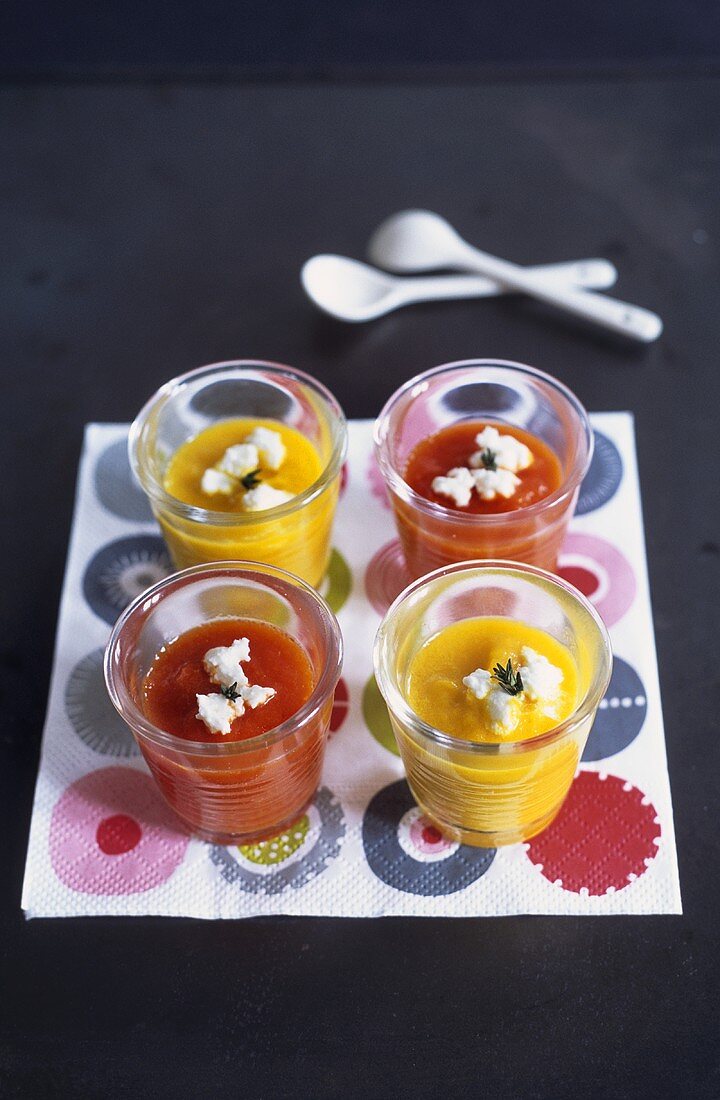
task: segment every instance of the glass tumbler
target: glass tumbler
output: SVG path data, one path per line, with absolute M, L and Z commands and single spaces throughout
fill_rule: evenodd
M 390 608 L 379 628 L 374 649 L 375 675 L 387 706 L 412 793 L 421 808 L 448 837 L 474 846 L 494 847 L 528 839 L 546 827 L 554 818 L 567 795 L 598 708 L 609 682 L 612 660 L 607 630 L 592 605 L 574 587 L 542 570 L 509 562 L 466 562 L 438 570 L 407 587 Z M 580 687 L 579 702 L 571 715 L 552 729 L 528 740 L 510 739 L 495 743 L 461 740 L 423 721 L 407 704 L 407 687 L 411 660 L 426 640 L 454 622 L 487 616 L 504 616 L 543 630 L 568 648 L 577 666 Z
M 169 381 L 148 401 L 131 426 L 129 441 L 130 463 L 160 525 L 176 568 L 181 568 L 216 560 L 248 560 L 266 563 L 293 572 L 317 588 L 326 573 L 331 547 L 331 531 L 339 493 L 341 470 L 347 447 L 347 429 L 344 414 L 332 394 L 311 376 L 284 366 L 260 361 L 230 361 L 202 367 Z M 323 464 L 322 473 L 313 484 L 284 504 L 260 512 L 228 513 L 187 504 L 170 495 L 164 487 L 164 475 L 171 457 L 183 443 L 218 421 L 245 417 L 274 419 L 295 428 L 313 444 Z
M 334 694 L 342 664 L 342 639 L 336 618 L 314 588 L 287 572 L 250 563 L 220 562 L 175 573 L 144 592 L 126 610 L 115 625 L 105 655 L 105 678 L 112 702 L 131 729 L 162 794 L 179 817 L 200 837 L 221 844 L 239 844 L 274 835 L 298 818 L 313 797 L 319 784 Z M 190 629 L 220 618 L 257 619 L 283 630 L 304 648 L 314 671 L 314 688 L 307 702 L 285 722 L 261 735 L 246 740 L 215 743 L 189 741 L 159 728 L 148 720 L 143 709 L 143 681 L 159 649 Z
M 498 360 L 466 360 L 434 368 L 408 381 L 389 399 L 376 422 L 374 436 L 377 461 L 390 495 L 396 525 L 411 577 L 419 577 L 439 567 L 464 560 L 503 559 L 520 561 L 554 571 L 582 480 L 592 458 L 593 436 L 585 409 L 571 391 L 554 378 L 526 365 Z M 437 504 L 416 493 L 403 479 L 410 452 L 422 439 L 464 419 L 516 426 L 540 438 L 558 457 L 562 470 L 562 483 L 552 494 L 526 507 L 498 514 L 470 514 Z

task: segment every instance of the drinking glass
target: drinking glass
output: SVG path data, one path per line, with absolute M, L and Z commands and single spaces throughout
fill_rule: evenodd
M 347 447 L 347 430 L 344 414 L 331 392 L 309 375 L 279 364 L 248 360 L 218 363 L 193 370 L 164 384 L 142 409 L 131 427 L 129 441 L 130 463 L 160 525 L 175 566 L 181 568 L 216 560 L 250 560 L 270 564 L 294 573 L 317 587 L 326 573 L 331 547 L 331 531 L 339 493 L 341 470 Z M 188 504 L 170 495 L 164 487 L 164 476 L 172 456 L 182 444 L 216 422 L 236 418 L 268 418 L 289 425 L 308 438 L 318 452 L 324 468 L 314 483 L 285 503 L 264 511 L 229 513 Z
M 303 580 L 284 571 L 248 562 L 220 562 L 192 568 L 172 575 L 142 593 L 125 611 L 115 626 L 105 654 L 105 677 L 112 703 L 130 727 L 155 780 L 171 808 L 199 837 L 222 844 L 241 844 L 276 834 L 297 819 L 312 799 L 319 784 L 334 694 L 342 664 L 342 640 L 337 620 L 320 595 Z M 268 732 L 246 740 L 217 742 L 188 741 L 152 724 L 143 710 L 143 682 L 160 649 L 188 630 L 221 618 L 260 620 L 286 632 L 305 650 L 314 671 L 314 688 L 309 698 L 295 714 Z
M 461 563 L 443 568 L 411 584 L 390 607 L 379 629 L 374 650 L 375 675 L 387 706 L 412 793 L 421 809 L 448 837 L 475 846 L 494 847 L 528 839 L 546 827 L 557 814 L 568 792 L 610 676 L 612 660 L 608 632 L 592 605 L 571 585 L 538 568 L 502 561 Z M 408 679 L 413 657 L 426 640 L 454 622 L 486 616 L 509 618 L 543 630 L 568 648 L 578 669 L 579 700 L 572 714 L 547 732 L 525 740 L 507 739 L 497 743 L 463 740 L 430 725 L 413 712 L 407 701 Z
M 377 460 L 388 490 L 406 563 L 412 577 L 419 577 L 439 567 L 464 560 L 487 559 L 516 560 L 554 571 L 582 480 L 592 458 L 593 436 L 585 409 L 571 391 L 556 379 L 529 366 L 501 360 L 466 360 L 438 367 L 412 378 L 391 396 L 376 422 L 374 435 Z M 554 492 L 529 506 L 498 514 L 470 514 L 432 502 L 414 491 L 403 478 L 408 459 L 415 446 L 426 437 L 462 420 L 475 420 L 518 427 L 540 438 L 556 454 L 562 469 L 562 482 Z

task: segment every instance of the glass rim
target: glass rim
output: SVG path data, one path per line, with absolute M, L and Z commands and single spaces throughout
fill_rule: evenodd
M 388 609 L 378 629 L 373 649 L 373 665 L 379 688 L 389 709 L 400 717 L 413 733 L 435 744 L 458 751 L 479 755 L 513 755 L 533 750 L 569 736 L 597 707 L 608 687 L 612 669 L 612 649 L 607 627 L 596 609 L 578 589 L 558 576 L 538 567 L 502 559 L 479 559 L 455 563 L 441 567 L 412 582 L 396 598 Z M 400 605 L 417 590 L 449 574 L 479 569 L 500 573 L 529 574 L 545 581 L 569 594 L 591 618 L 599 633 L 605 658 L 604 675 L 591 685 L 583 698 L 568 717 L 550 729 L 531 738 L 493 742 L 479 742 L 462 739 L 437 729 L 414 712 L 387 671 L 384 651 L 388 624 Z
M 200 564 L 172 573 L 138 595 L 121 614 L 115 623 L 104 653 L 103 668 L 106 687 L 111 700 L 120 717 L 137 733 L 156 745 L 181 751 L 192 755 L 213 756 L 230 756 L 270 747 L 312 720 L 334 690 L 342 670 L 344 647 L 342 635 L 337 618 L 325 600 L 313 587 L 296 575 L 278 567 L 250 561 L 225 560 Z M 155 605 L 169 586 L 181 587 L 215 573 L 249 573 L 269 575 L 288 581 L 311 597 L 329 640 L 328 652 L 318 681 L 306 702 L 283 722 L 262 733 L 248 739 L 220 742 L 193 741 L 168 732 L 150 722 L 134 701 L 121 678 L 116 674 L 114 665 L 123 633 L 129 622 L 149 604 Z
M 348 445 L 347 421 L 342 407 L 328 388 L 318 380 L 304 371 L 271 361 L 247 359 L 243 360 L 225 360 L 195 368 L 167 381 L 147 400 L 131 424 L 128 437 L 128 456 L 132 472 L 137 482 L 153 503 L 160 508 L 186 520 L 213 526 L 228 527 L 255 526 L 270 519 L 281 518 L 292 514 L 320 495 L 339 472 L 346 457 Z M 203 376 L 225 371 L 231 368 L 259 368 L 271 375 L 299 382 L 307 386 L 323 399 L 336 418 L 339 429 L 330 457 L 316 480 L 302 492 L 294 495 L 291 500 L 261 511 L 249 513 L 216 511 L 187 503 L 167 492 L 162 484 L 150 472 L 140 455 L 143 432 L 152 412 L 177 394 L 189 383 Z
M 575 491 L 589 469 L 594 450 L 594 434 L 587 411 L 576 395 L 564 383 L 539 369 L 515 361 L 496 359 L 466 359 L 443 364 L 420 373 L 407 381 L 392 394 L 383 407 L 374 424 L 373 439 L 376 458 L 382 474 L 392 491 L 404 501 L 438 519 L 455 522 L 470 527 L 480 525 L 490 527 L 519 522 L 526 517 L 533 517 L 567 500 Z M 491 366 L 534 377 L 558 392 L 568 403 L 579 420 L 585 440 L 586 450 L 585 461 L 567 477 L 553 493 L 525 507 L 501 513 L 464 513 L 429 500 L 418 493 L 407 483 L 385 454 L 385 443 L 389 434 L 385 429 L 392 410 L 407 391 L 439 375 L 464 367 L 487 367 Z

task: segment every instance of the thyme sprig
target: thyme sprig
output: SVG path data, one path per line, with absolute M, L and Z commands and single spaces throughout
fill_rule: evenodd
M 511 659 L 509 657 L 505 667 L 500 663 L 496 664 L 493 670 L 492 675 L 503 691 L 512 696 L 519 694 L 523 689 L 523 684 L 520 672 L 519 665 L 517 671 L 513 671 Z
M 261 478 L 258 476 L 260 473 L 260 466 L 254 470 L 247 473 L 240 479 L 242 485 L 246 490 L 250 490 L 256 487 L 261 482 Z
M 237 686 L 237 681 L 230 686 L 221 686 L 221 694 L 228 699 L 233 702 L 237 701 L 240 697 L 240 693 L 236 690 Z
M 480 461 L 482 462 L 483 468 L 492 471 L 497 471 L 497 454 L 489 448 L 487 448 L 480 453 Z

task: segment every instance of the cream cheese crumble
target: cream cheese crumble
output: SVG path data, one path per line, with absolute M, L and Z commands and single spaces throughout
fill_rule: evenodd
M 244 441 L 229 447 L 215 466 L 204 471 L 201 481 L 201 489 L 205 494 L 230 496 L 244 489 L 241 504 L 245 511 L 260 511 L 275 507 L 290 500 L 294 494 L 273 487 L 262 481 L 260 477 L 249 479 L 247 475 L 260 473 L 261 466 L 275 473 L 284 462 L 287 452 L 280 433 L 259 425 L 245 437 Z
M 493 679 L 491 673 L 484 669 L 478 668 L 474 672 L 463 678 L 464 685 L 468 687 L 478 700 L 484 700 L 493 687 Z
M 486 698 L 486 707 L 494 732 L 498 735 L 508 735 L 514 731 L 519 724 L 521 713 L 521 705 L 518 697 L 509 695 L 500 688 L 496 687 L 491 690 Z
M 196 698 L 198 706 L 197 718 L 203 721 L 210 731 L 226 735 L 230 733 L 232 723 L 236 717 L 240 717 L 244 712 L 244 703 L 242 699 L 232 700 L 219 693 L 197 694 Z
M 204 471 L 201 481 L 201 488 L 203 492 L 209 495 L 221 494 L 228 496 L 232 495 L 237 489 L 237 480 L 216 468 L 209 468 Z
M 556 717 L 556 709 L 563 677 L 562 670 L 551 664 L 550 660 L 525 645 L 520 651 L 523 663 L 519 664 L 517 671 L 522 683 L 522 690 L 513 696 L 496 683 L 493 674 L 487 670 L 479 668 L 463 678 L 463 683 L 479 701 L 483 701 L 493 734 L 506 737 L 516 729 L 521 720 L 523 703 L 536 704 L 542 713 L 550 717 Z
M 501 435 L 496 427 L 488 426 L 476 436 L 475 442 L 480 449 L 469 458 L 469 465 L 474 468 L 482 467 L 483 463 L 482 455 L 488 451 L 493 454 L 496 465 L 514 473 L 524 469 L 531 465 L 533 461 L 533 455 L 530 449 L 523 443 L 511 435 Z
M 563 673 L 546 658 L 529 647 L 525 646 L 520 650 L 524 662 L 520 667 L 524 693 L 529 701 L 541 704 L 544 712 L 550 716 L 555 716 L 555 707 L 563 679 Z
M 452 469 L 444 476 L 435 477 L 432 483 L 432 488 L 435 493 L 449 497 L 460 507 L 466 507 L 470 502 L 472 490 L 475 484 L 471 471 L 464 467 L 457 467 Z
M 512 471 L 502 468 L 494 470 L 486 469 L 477 469 L 473 471 L 474 484 L 479 496 L 485 500 L 492 500 L 498 495 L 508 499 L 513 496 L 517 488 L 521 483 L 519 478 Z
M 279 433 L 262 426 L 257 426 L 245 439 L 245 443 L 253 445 L 257 448 L 263 464 L 273 471 L 278 470 L 286 458 L 286 449 Z
M 482 500 L 490 501 L 499 496 L 508 499 L 514 495 L 521 482 L 516 473 L 532 464 L 534 457 L 529 448 L 513 436 L 503 435 L 494 427 L 488 426 L 475 436 L 475 441 L 481 449 L 470 456 L 467 467 L 455 467 L 443 476 L 433 478 L 432 488 L 435 493 L 449 497 L 458 507 L 468 507 L 474 489 Z
M 463 678 L 463 684 L 468 687 L 478 700 L 484 701 L 486 710 L 493 732 L 499 736 L 511 734 L 519 723 L 520 715 L 520 704 L 517 696 L 512 696 L 508 694 L 494 682 L 492 674 L 485 669 L 480 668 Z
M 202 721 L 211 732 L 229 735 L 234 719 L 244 714 L 246 705 L 252 709 L 262 706 L 277 694 L 274 688 L 251 685 L 240 664 L 250 660 L 249 639 L 236 639 L 229 647 L 215 647 L 207 651 L 203 659 L 203 665 L 211 680 L 226 689 L 228 693 L 195 694 L 198 707 L 196 718 Z
M 236 639 L 230 647 L 216 647 L 207 651 L 203 660 L 203 666 L 213 682 L 229 688 L 234 685 L 246 685 L 249 681 L 240 663 L 250 661 L 249 642 L 247 638 Z
M 265 483 L 261 483 L 245 493 L 242 501 L 244 509 L 248 511 L 261 511 L 278 506 L 292 499 L 293 494 L 275 488 Z
M 226 450 L 216 468 L 220 471 L 234 478 L 239 479 L 252 471 L 257 470 L 260 464 L 260 457 L 258 449 L 254 444 L 248 442 L 233 445 Z
M 275 689 L 267 687 L 262 687 L 258 685 L 249 685 L 241 689 L 243 700 L 252 710 L 268 702 L 276 693 Z

